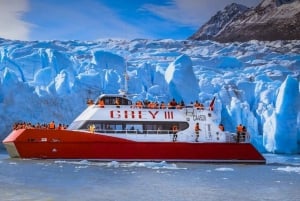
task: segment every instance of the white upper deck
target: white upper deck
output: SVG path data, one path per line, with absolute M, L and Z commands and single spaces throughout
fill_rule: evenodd
M 71 130 L 89 130 L 90 125 L 95 125 L 95 134 L 99 133 L 107 135 L 111 135 L 133 140 L 144 141 L 169 141 L 173 134 L 172 130 L 172 126 L 176 125 L 178 128 L 178 141 L 195 141 L 196 134 L 194 128 L 196 123 L 199 123 L 200 127 L 199 141 L 206 142 L 223 142 L 228 141 L 231 134 L 221 131 L 220 129 L 214 113 L 206 108 L 197 108 L 193 106 L 182 106 L 172 107 L 168 105 L 161 109 L 160 105 L 150 106 L 144 103 L 141 105 L 134 103 L 125 96 L 123 95 L 101 95 L 96 103 L 90 104 L 72 123 L 69 128 Z M 103 100 L 102 104 L 98 104 L 100 100 Z M 116 99 L 120 102 L 116 105 Z

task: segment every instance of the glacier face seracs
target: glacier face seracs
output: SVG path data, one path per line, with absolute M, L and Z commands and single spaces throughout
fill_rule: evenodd
M 300 41 L 279 41 L 267 42 L 251 41 L 243 43 L 228 43 L 224 44 L 209 41 L 148 40 L 142 39 L 138 39 L 130 41 L 121 40 L 79 41 L 39 41 L 29 42 L 1 40 L 0 49 L 0 135 L 2 140 L 10 131 L 12 124 L 18 121 L 23 121 L 35 123 L 47 123 L 52 120 L 63 123 L 68 124 L 86 107 L 87 98 L 95 99 L 100 93 L 117 93 L 126 89 L 125 78 L 128 82 L 128 92 L 134 100 L 144 99 L 167 102 L 173 98 L 182 99 L 186 102 L 198 100 L 208 106 L 213 97 L 216 97 L 215 108 L 219 118 L 227 130 L 234 132 L 237 124 L 241 123 L 246 125 L 251 134 L 251 142 L 262 151 L 281 153 L 294 153 L 299 152 L 300 127 L 299 102 Z

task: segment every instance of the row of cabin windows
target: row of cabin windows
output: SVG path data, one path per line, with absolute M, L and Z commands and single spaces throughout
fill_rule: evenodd
M 158 122 L 154 124 L 151 122 L 147 123 L 147 122 L 140 123 L 142 122 L 122 122 L 118 123 L 114 122 L 115 123 L 105 122 L 95 122 L 89 121 L 82 125 L 81 129 L 88 129 L 91 124 L 95 124 L 95 131 L 97 132 L 112 133 L 147 133 L 156 133 L 167 134 L 172 133 L 172 128 L 175 124 L 177 126 L 179 131 L 187 129 L 189 125 L 185 122 Z

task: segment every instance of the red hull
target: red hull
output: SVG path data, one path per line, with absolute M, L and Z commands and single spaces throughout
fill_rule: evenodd
M 122 161 L 167 161 L 224 162 L 265 163 L 265 159 L 250 143 L 202 143 L 180 142 L 138 142 L 102 135 L 63 130 L 64 131 L 55 130 L 21 129 L 13 132 L 3 141 L 11 157 L 30 158 L 59 159 L 95 159 L 109 161 L 113 160 Z

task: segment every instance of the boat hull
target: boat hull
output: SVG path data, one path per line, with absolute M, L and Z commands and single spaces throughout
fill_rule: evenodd
M 217 143 L 171 142 L 140 142 L 104 135 L 77 131 L 59 130 L 20 129 L 12 132 L 3 142 L 10 156 L 14 158 L 30 158 L 53 159 L 94 159 L 106 161 L 171 161 L 194 162 L 212 162 L 265 163 L 265 158 L 256 150 L 252 144 L 248 143 Z

